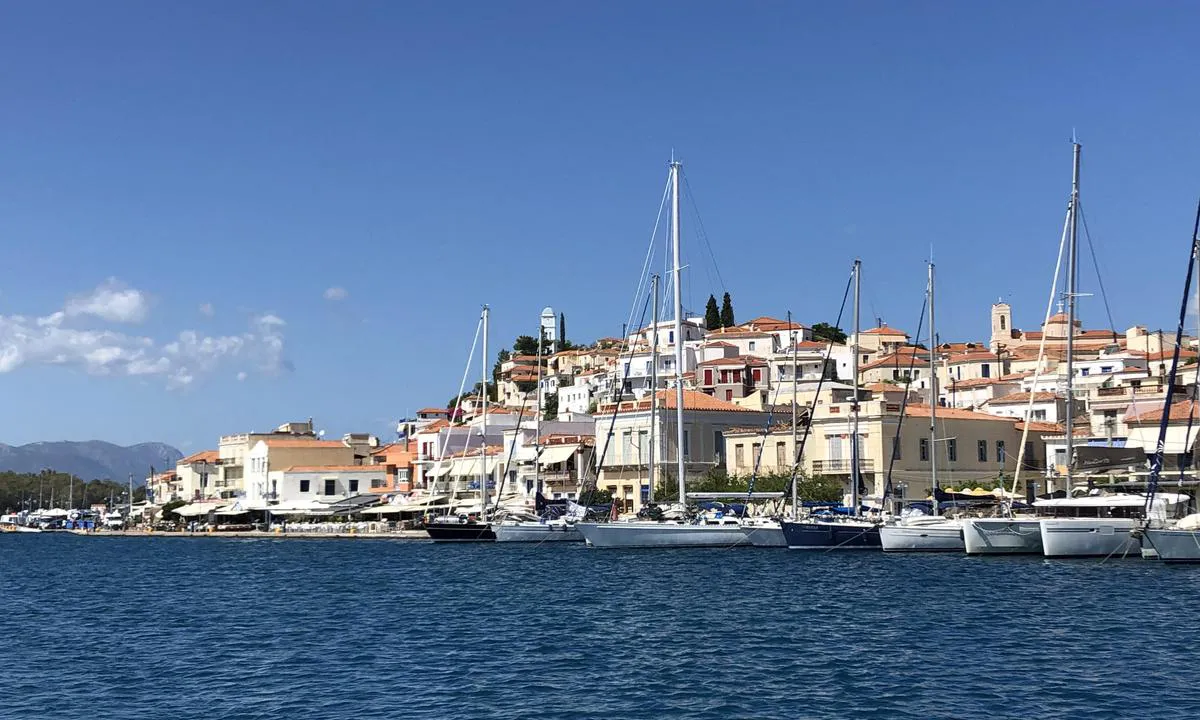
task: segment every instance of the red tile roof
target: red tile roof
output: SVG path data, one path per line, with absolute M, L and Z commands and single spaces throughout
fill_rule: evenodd
M 881 326 L 867 330 L 863 330 L 861 334 L 874 335 L 892 335 L 908 337 L 908 334 L 900 330 L 886 326 Z
M 337 472 L 341 473 L 348 472 L 359 472 L 382 473 L 386 472 L 386 465 L 325 465 L 323 466 L 294 466 L 286 468 L 284 472 Z
M 219 452 L 216 450 L 206 450 L 195 453 L 177 461 L 176 465 L 188 465 L 198 463 L 216 463 L 219 458 Z
M 989 405 L 1021 404 L 1029 402 L 1032 394 L 1034 402 L 1050 402 L 1055 400 L 1059 397 L 1053 392 L 1038 392 L 1034 393 L 1024 392 L 1017 392 L 987 401 Z
M 341 448 L 350 449 L 345 444 L 340 441 L 328 441 L 312 438 L 264 438 L 262 441 L 270 448 Z
M 1168 423 L 1187 422 L 1189 418 L 1200 419 L 1200 408 L 1194 408 L 1191 400 L 1186 400 L 1173 403 L 1168 414 Z M 1136 412 L 1132 408 L 1126 414 L 1124 419 L 1127 424 L 1155 424 L 1161 422 L 1162 414 L 1162 406 L 1157 406 Z
M 962 409 L 945 408 L 938 406 L 936 415 L 939 420 L 946 419 L 954 419 L 1009 422 L 1014 422 L 1014 418 L 999 416 Z M 928 405 L 908 405 L 905 410 L 905 415 L 913 417 L 930 417 L 932 411 Z
M 437 414 L 444 415 L 448 416 L 450 411 L 446 408 L 442 408 L 428 407 L 429 408 L 424 408 L 417 411 L 417 414 Z
M 714 336 L 743 338 L 772 337 L 770 333 L 753 330 L 746 330 L 736 327 L 732 328 L 722 328 L 710 331 L 707 337 L 714 337 Z

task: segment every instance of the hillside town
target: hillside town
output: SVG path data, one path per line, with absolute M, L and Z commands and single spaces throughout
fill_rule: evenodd
M 796 473 L 835 480 L 849 493 L 852 468 L 849 419 L 857 391 L 860 478 L 867 500 L 880 498 L 890 477 L 893 498 L 922 498 L 930 493 L 931 462 L 937 461 L 941 487 L 971 488 L 980 484 L 1011 483 L 1020 466 L 1022 492 L 1051 491 L 1066 472 L 1066 420 L 1072 418 L 1076 446 L 1154 448 L 1175 340 L 1137 325 L 1122 332 L 1086 328 L 1060 311 L 1035 331 L 1014 328 L 1012 307 L 1000 301 L 990 308 L 990 335 L 985 339 L 941 343 L 931 351 L 903 329 L 882 323 L 849 337 L 834 327 L 761 316 L 735 324 L 732 310 L 683 319 L 678 339 L 674 321 L 654 324 L 580 347 L 565 341 L 565 319 L 547 307 L 540 320 L 541 342 L 526 336 L 500 353 L 486 389 L 480 384 L 445 407 L 430 405 L 398 423 L 394 440 L 358 432 L 327 440 L 311 420 L 221 436 L 215 445 L 145 479 L 151 506 L 174 502 L 183 517 L 267 510 L 274 516 L 346 515 L 401 520 L 432 510 L 478 511 L 480 481 L 505 505 L 533 508 L 539 488 L 546 499 L 577 500 L 591 487 L 611 495 L 616 513 L 637 513 L 660 488 L 672 488 L 678 455 L 682 451 L 688 483 L 717 472 L 735 476 Z M 1178 404 L 1170 411 L 1165 467 L 1173 468 L 1186 450 L 1191 405 Z M 1177 389 L 1196 383 L 1196 340 L 1187 337 L 1181 349 Z M 1065 349 L 1069 336 L 1074 344 L 1074 397 L 1066 398 Z M 674 426 L 678 383 L 683 385 L 682 449 Z M 931 411 L 936 411 L 939 447 L 930 447 Z M 1137 475 L 1145 468 L 1132 465 L 1117 472 Z

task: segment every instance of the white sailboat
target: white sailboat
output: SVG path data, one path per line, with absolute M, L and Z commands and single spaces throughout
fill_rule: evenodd
M 886 552 L 950 552 L 963 550 L 963 519 L 941 517 L 939 510 L 936 453 L 937 443 L 937 430 L 936 425 L 938 398 L 938 387 L 936 369 L 936 339 L 934 303 L 934 266 L 931 261 L 928 265 L 927 297 L 929 306 L 931 395 L 930 399 L 931 473 L 932 516 L 925 515 L 901 517 L 890 523 L 884 524 L 880 529 L 881 548 Z
M 703 516 L 695 519 L 667 520 L 634 520 L 603 523 L 581 522 L 575 525 L 589 546 L 611 548 L 717 547 L 749 544 L 736 518 Z M 682 313 L 680 245 L 680 180 L 681 164 L 673 159 L 670 164 L 671 206 L 671 234 L 672 238 L 676 385 L 676 441 L 678 496 L 680 503 L 686 503 L 686 479 L 683 414 L 684 406 L 683 370 L 684 365 Z M 652 392 L 656 396 L 659 389 L 654 388 Z

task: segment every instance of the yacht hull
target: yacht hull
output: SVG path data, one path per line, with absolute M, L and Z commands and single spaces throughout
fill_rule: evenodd
M 741 527 L 735 524 L 727 525 L 694 525 L 665 522 L 614 522 L 610 523 L 577 523 L 576 527 L 590 546 L 602 548 L 658 548 L 681 547 L 727 547 L 750 544 Z
M 554 542 L 584 542 L 583 536 L 574 526 L 558 524 L 523 523 L 519 524 L 502 524 L 494 528 L 496 542 L 524 542 L 531 543 Z
M 936 524 L 897 525 L 885 525 L 880 528 L 880 538 L 883 551 L 888 552 L 962 552 L 964 548 L 963 531 L 961 523 L 955 522 L 944 522 Z
M 761 525 L 757 526 L 743 526 L 742 530 L 750 544 L 756 547 L 776 547 L 787 548 L 787 542 L 781 527 L 777 525 Z
M 496 540 L 496 536 L 490 524 L 469 522 L 470 523 L 431 523 L 426 525 L 425 529 L 430 538 L 435 542 L 491 542 Z
M 821 522 L 783 522 L 781 526 L 788 548 L 799 550 L 861 549 L 868 550 L 877 550 L 881 547 L 879 527 L 871 523 L 861 522 Z
M 970 555 L 1003 554 L 1043 554 L 1040 520 L 1033 518 L 975 518 L 966 520 L 963 527 L 963 536 L 966 553 Z
M 1123 518 L 1045 518 L 1040 521 L 1041 538 L 1044 557 L 1099 557 L 1122 556 L 1129 553 L 1135 553 L 1140 557 L 1139 542 L 1130 535 L 1135 526 L 1135 520 Z
M 1166 563 L 1200 563 L 1200 532 L 1193 530 L 1165 529 L 1151 529 L 1144 532 L 1145 543 L 1155 550 L 1159 558 Z

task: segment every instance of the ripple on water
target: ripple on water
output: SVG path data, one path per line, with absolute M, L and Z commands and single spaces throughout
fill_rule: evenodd
M 867 718 L 1110 716 L 1196 716 L 1200 709 L 1188 666 L 1194 655 L 1192 608 L 1200 586 L 1200 568 L 1171 568 L 1138 560 L 1049 562 L 1036 558 L 981 558 L 752 550 L 604 551 L 575 546 L 437 546 L 427 543 L 188 539 L 95 539 L 64 536 L 0 536 L 0 596 L 4 603 L 0 631 L 9 643 L 8 661 L 0 665 L 4 714 L 36 718 L 70 708 L 97 708 L 102 715 L 129 717 L 330 718 L 588 718 L 860 717 Z

